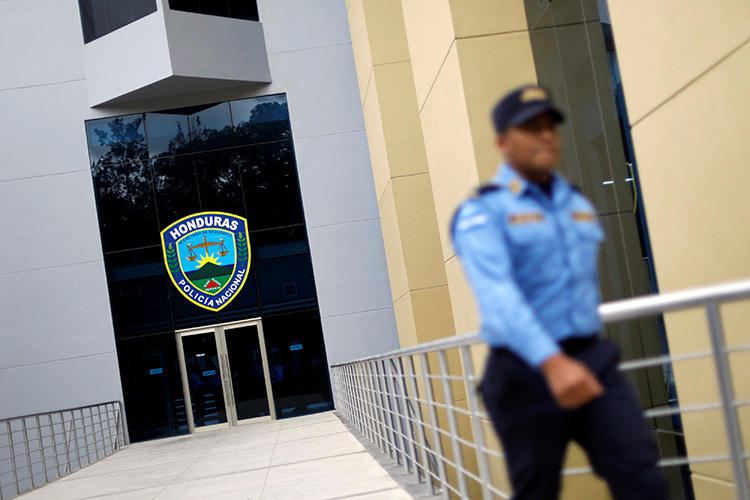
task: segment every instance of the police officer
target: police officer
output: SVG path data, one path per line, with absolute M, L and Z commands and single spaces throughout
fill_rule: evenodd
M 597 253 L 604 235 L 590 202 L 554 170 L 560 156 L 560 138 L 555 126 L 564 119 L 560 111 L 553 106 L 545 89 L 527 85 L 508 94 L 495 107 L 491 116 L 497 133 L 496 143 L 506 159 L 491 183 L 479 188 L 474 196 L 460 205 L 452 224 L 453 241 L 479 305 L 482 320 L 481 337 L 492 347 L 480 388 L 486 408 L 501 439 L 516 500 L 558 498 L 560 487 L 560 472 L 568 442 L 575 439 L 585 450 L 595 473 L 606 480 L 616 500 L 660 500 L 666 498 L 664 479 L 658 467 L 656 446 L 643 416 L 640 403 L 617 368 L 619 354 L 615 345 L 599 336 L 602 326 L 597 310 L 600 299 L 597 272 Z

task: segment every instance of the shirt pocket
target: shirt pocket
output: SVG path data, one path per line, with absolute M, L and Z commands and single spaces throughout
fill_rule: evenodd
M 506 226 L 514 272 L 517 278 L 528 284 L 549 279 L 549 275 L 561 264 L 559 256 L 561 244 L 558 240 L 553 221 L 541 213 L 528 214 L 524 213 L 514 213 L 506 216 Z
M 596 217 L 593 213 L 583 213 L 577 216 L 574 212 L 572 223 L 574 230 L 573 258 L 574 270 L 578 276 L 587 277 L 596 272 L 599 246 L 604 239 L 604 233 Z
M 511 244 L 515 247 L 521 248 L 527 250 L 533 247 L 538 247 L 547 245 L 553 242 L 555 234 L 552 221 L 540 212 L 520 212 L 507 215 L 506 220 L 507 233 Z

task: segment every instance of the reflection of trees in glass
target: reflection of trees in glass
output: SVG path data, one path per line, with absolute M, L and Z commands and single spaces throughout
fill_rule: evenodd
M 99 146 L 92 148 L 98 152 L 103 152 L 96 159 L 92 158 L 93 167 L 108 164 L 119 163 L 129 160 L 145 158 L 147 153 L 145 138 L 143 132 L 143 118 L 141 114 L 137 117 L 126 122 L 127 117 L 119 117 L 106 120 L 107 131 L 94 126 L 93 131 Z M 94 138 L 89 137 L 89 142 Z
M 102 231 L 103 246 L 106 251 L 137 247 L 156 243 L 158 240 L 154 215 L 150 171 L 146 161 L 130 161 L 115 165 L 102 165 L 92 169 Z
M 200 211 L 196 180 L 193 163 L 193 155 L 163 158 L 153 161 L 153 179 L 156 195 L 157 208 L 162 226 L 166 226 L 180 218 Z
M 258 104 L 253 107 L 248 118 L 242 121 L 238 121 L 236 127 L 236 131 L 238 142 L 244 144 L 286 139 L 290 138 L 291 134 L 288 119 L 288 108 L 286 102 L 264 102 Z M 232 109 L 242 108 L 239 104 Z
M 173 155 L 182 154 L 190 152 L 188 135 L 183 130 L 183 124 L 179 121 L 175 121 L 175 135 L 168 141 L 166 150 L 154 156 L 159 158 Z
M 215 210 L 244 215 L 245 211 L 242 200 L 242 195 L 235 150 L 231 150 L 199 154 L 195 156 L 201 200 L 201 210 Z
M 95 161 L 92 172 L 100 216 L 103 244 L 105 251 L 136 247 L 154 243 L 158 240 L 156 232 L 156 222 L 153 216 L 152 179 L 148 163 L 142 160 L 147 154 L 143 129 L 143 116 L 126 121 L 129 117 L 120 117 L 106 120 L 107 130 L 94 126 L 93 131 L 99 145 L 107 151 Z
M 204 123 L 199 114 L 190 116 L 191 134 L 195 150 L 208 150 L 226 147 L 232 145 L 232 129 L 231 124 L 226 124 L 223 128 L 219 129 L 211 128 Z

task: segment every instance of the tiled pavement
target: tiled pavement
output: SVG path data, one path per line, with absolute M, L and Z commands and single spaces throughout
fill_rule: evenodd
M 343 498 L 400 500 L 412 498 L 363 447 L 331 411 L 297 418 L 248 424 L 237 427 L 203 431 L 193 435 L 134 444 L 101 461 L 22 496 L 23 500 L 46 499 L 62 500 L 92 498 L 137 500 L 144 499 L 339 499 Z

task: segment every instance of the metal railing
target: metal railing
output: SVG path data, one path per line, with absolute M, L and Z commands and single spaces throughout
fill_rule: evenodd
M 0 420 L 0 500 L 7 500 L 78 470 L 118 451 L 125 441 L 121 402 L 113 401 L 95 405 L 29 415 Z
M 480 378 L 475 372 L 472 351 L 481 341 L 477 334 L 466 334 L 331 366 L 334 397 L 338 411 L 370 440 L 402 466 L 405 473 L 414 475 L 443 497 L 470 498 L 470 481 L 475 496 L 486 498 L 510 498 L 510 487 L 498 460 L 503 458 L 492 431 L 476 389 Z M 697 457 L 681 456 L 661 458 L 660 467 L 669 467 L 711 462 L 731 462 L 737 500 L 750 500 L 746 462 L 749 457 L 743 445 L 738 409 L 750 405 L 750 401 L 736 401 L 729 363 L 729 354 L 750 351 L 750 343 L 727 348 L 720 310 L 721 304 L 750 298 L 750 280 L 736 282 L 607 303 L 599 307 L 600 316 L 605 323 L 612 323 L 701 307 L 706 312 L 711 349 L 677 355 L 665 355 L 622 362 L 619 369 L 626 371 L 666 365 L 676 362 L 712 357 L 719 390 L 719 401 L 711 403 L 681 407 L 674 405 L 646 410 L 645 418 L 668 417 L 703 411 L 721 411 L 727 435 L 728 453 Z M 589 466 L 563 469 L 563 475 L 590 474 Z

